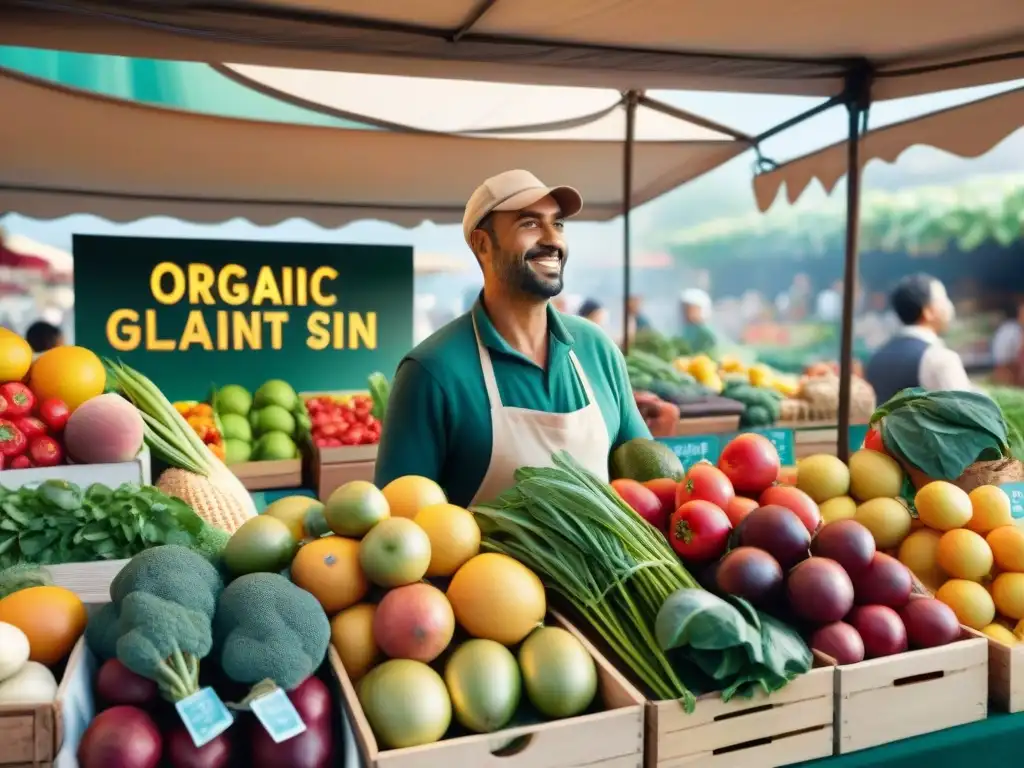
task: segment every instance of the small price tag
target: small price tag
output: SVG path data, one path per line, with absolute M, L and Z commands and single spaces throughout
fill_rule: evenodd
M 720 451 L 720 440 L 718 436 L 712 435 L 695 435 L 691 436 L 681 436 L 659 439 L 664 443 L 669 446 L 679 459 L 686 470 L 703 460 L 715 463 L 718 459 Z
M 201 747 L 210 742 L 230 727 L 235 720 L 221 699 L 212 688 L 207 687 L 175 704 L 177 712 L 186 728 L 196 747 Z
M 1018 483 L 1007 483 L 1000 486 L 1009 496 L 1011 504 L 1011 515 L 1013 519 L 1019 521 L 1024 519 L 1024 483 L 1016 482 Z
M 250 708 L 275 743 L 280 743 L 296 736 L 306 731 L 306 726 L 293 704 L 281 688 L 276 688 L 270 693 L 259 697 L 251 701 Z

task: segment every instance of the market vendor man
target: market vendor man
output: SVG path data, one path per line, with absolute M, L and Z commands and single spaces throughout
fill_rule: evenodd
M 510 170 L 487 179 L 470 197 L 463 218 L 463 233 L 483 272 L 484 288 L 472 309 L 425 340 L 404 358 L 395 374 L 377 460 L 375 481 L 379 488 L 401 476 L 418 475 L 433 479 L 444 489 L 450 502 L 463 507 L 493 499 L 514 485 L 514 472 L 522 466 L 550 466 L 552 454 L 564 450 L 597 476 L 607 480 L 610 450 L 633 438 L 651 436 L 636 407 L 621 352 L 605 332 L 583 318 L 561 314 L 550 303 L 563 289 L 563 271 L 569 254 L 562 224 L 582 209 L 582 198 L 574 188 L 547 186 L 526 170 Z

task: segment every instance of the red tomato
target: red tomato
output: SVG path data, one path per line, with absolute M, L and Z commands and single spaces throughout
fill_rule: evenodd
M 819 507 L 809 495 L 798 488 L 778 485 L 770 487 L 761 494 L 759 501 L 761 506 L 776 505 L 784 507 L 793 511 L 812 535 L 816 532 L 822 523 Z
M 655 492 L 636 481 L 628 479 L 619 479 L 612 481 L 611 486 L 622 499 L 643 519 L 659 530 L 664 530 L 668 520 L 668 516 Z
M 9 419 L 30 414 L 35 406 L 36 402 L 35 396 L 28 386 L 20 382 L 11 381 L 0 386 L 0 394 L 6 402 L 7 406 L 4 412 L 5 417 Z
M 42 467 L 56 466 L 62 462 L 64 457 L 63 450 L 58 442 L 52 438 L 47 436 L 37 436 L 30 441 L 28 448 L 28 454 L 35 466 Z
M 746 516 L 761 505 L 755 500 L 740 496 L 735 496 L 729 502 L 724 510 L 731 524 L 734 528 L 738 527 Z
M 652 491 L 657 497 L 661 506 L 661 519 L 664 523 L 659 527 L 663 530 L 669 518 L 677 507 L 675 501 L 678 483 L 672 479 L 664 478 L 652 480 L 642 483 L 644 487 Z
M 725 552 L 732 527 L 726 514 L 721 508 L 710 502 L 703 500 L 695 500 L 686 503 L 679 507 L 670 519 L 668 537 L 670 544 L 680 557 L 689 562 L 706 562 L 717 559 Z
M 872 427 L 868 431 L 865 437 L 863 447 L 868 450 L 879 452 L 885 454 L 886 452 L 883 440 L 879 429 Z
M 778 479 L 781 463 L 777 450 L 769 439 L 757 433 L 740 434 L 727 444 L 720 455 L 718 466 L 726 475 L 737 493 L 750 496 L 758 496 Z
M 9 468 L 12 469 L 24 469 L 31 468 L 33 465 L 29 458 L 23 454 L 15 457 L 10 461 Z
M 14 421 L 15 425 L 29 440 L 36 436 L 47 434 L 47 427 L 43 422 L 36 418 L 27 416 L 19 418 Z
M 39 417 L 46 426 L 50 428 L 50 431 L 56 434 L 64 430 L 64 425 L 68 423 L 68 418 L 71 414 L 63 400 L 59 400 L 55 397 L 51 397 L 39 403 Z
M 724 510 L 735 494 L 733 486 L 726 474 L 710 463 L 703 461 L 691 467 L 677 487 L 675 502 L 676 509 L 689 501 L 702 500 L 710 502 Z

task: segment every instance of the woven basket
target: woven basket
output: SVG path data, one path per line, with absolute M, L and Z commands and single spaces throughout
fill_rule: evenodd
M 999 485 L 1007 483 L 1024 481 L 1024 464 L 1014 458 L 1006 458 L 994 461 L 979 461 L 969 466 L 959 478 L 947 480 L 968 493 L 978 487 L 985 485 Z M 932 478 L 921 471 L 901 461 L 916 489 L 921 488 L 934 480 L 947 478 Z

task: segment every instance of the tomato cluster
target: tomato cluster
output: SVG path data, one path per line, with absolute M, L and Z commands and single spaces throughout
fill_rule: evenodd
M 47 399 L 39 401 L 29 387 L 20 382 L 8 382 L 0 385 L 0 469 L 19 469 L 55 466 L 64 462 L 65 452 L 59 438 L 69 417 L 69 409 L 65 403 L 57 399 Z
M 333 447 L 367 445 L 372 445 L 379 442 L 381 431 L 381 423 L 372 415 L 373 405 L 372 399 L 367 395 L 357 395 L 345 400 L 339 400 L 330 396 L 319 396 L 308 399 L 306 405 L 311 421 L 311 433 L 314 443 L 319 447 Z

